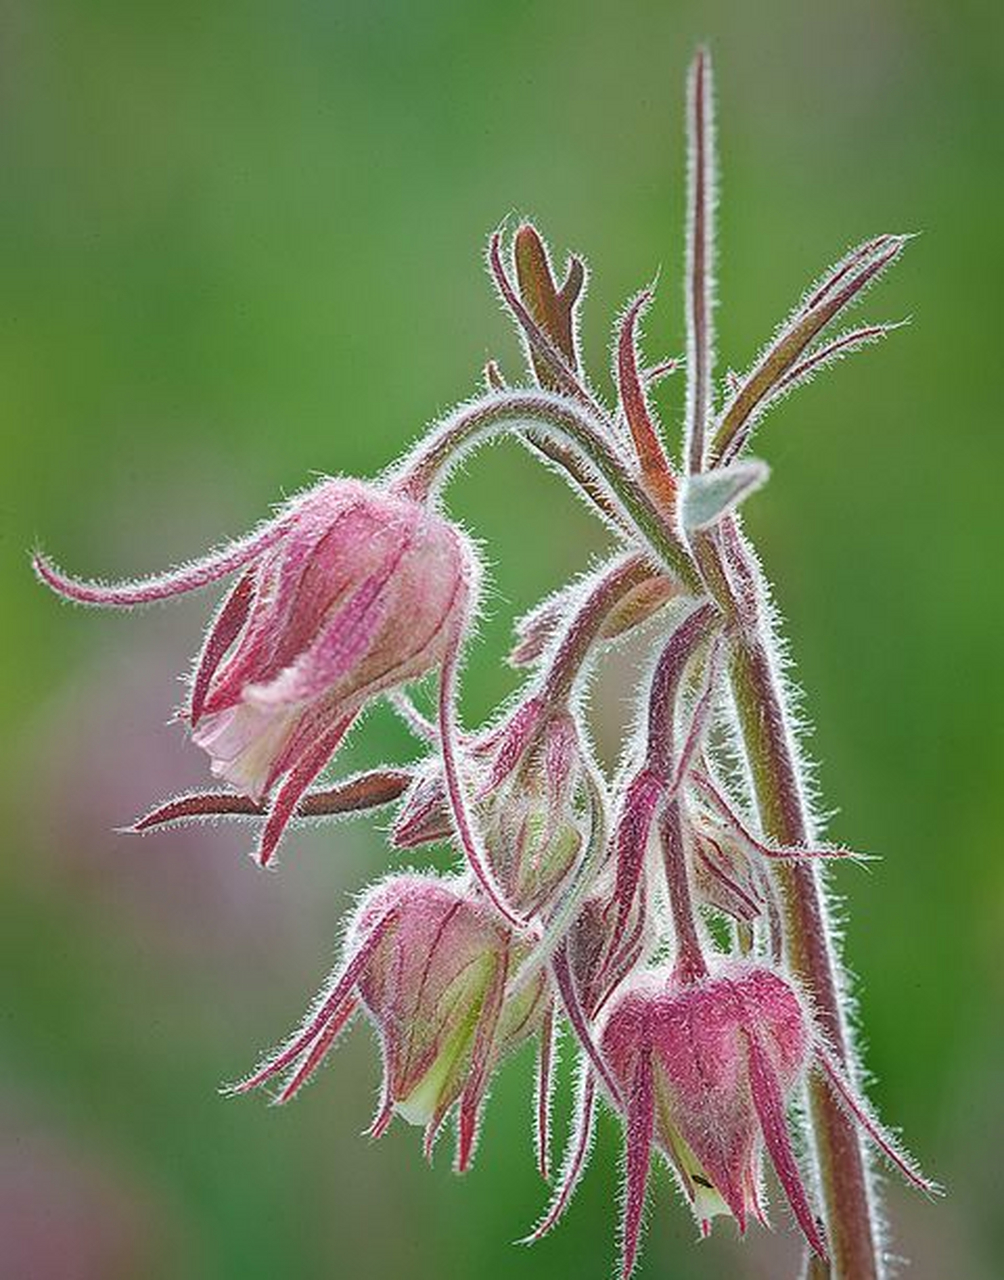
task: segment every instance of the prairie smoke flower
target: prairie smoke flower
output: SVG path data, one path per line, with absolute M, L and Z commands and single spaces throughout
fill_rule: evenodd
M 301 1030 L 235 1090 L 243 1093 L 282 1075 L 286 1078 L 277 1100 L 288 1102 L 312 1076 L 358 1007 L 364 1008 L 381 1042 L 384 1070 L 383 1100 L 369 1132 L 382 1135 L 395 1113 L 411 1123 L 425 1127 L 425 1149 L 429 1155 L 445 1117 L 458 1104 L 457 1170 L 465 1171 L 472 1157 L 482 1105 L 495 1067 L 512 1048 L 546 1029 L 551 999 L 543 976 L 510 999 L 505 984 L 523 952 L 489 906 L 460 882 L 406 874 L 386 881 L 368 893 L 347 936 L 345 958 Z
M 241 574 L 211 623 L 196 665 L 186 714 L 193 740 L 209 754 L 213 773 L 256 802 L 278 787 L 262 835 L 258 858 L 266 865 L 304 792 L 330 759 L 365 703 L 376 695 L 441 666 L 469 616 L 477 574 L 473 548 L 461 532 L 435 512 L 399 493 L 352 479 L 328 478 L 289 502 L 276 517 L 249 536 L 183 568 L 145 580 L 108 585 L 68 578 L 39 554 L 33 563 L 40 578 L 65 599 L 98 606 L 128 608 L 198 589 L 236 572 Z
M 868 1110 L 836 1064 L 792 986 L 772 969 L 746 961 L 725 961 L 702 983 L 680 983 L 670 971 L 653 971 L 632 979 L 611 1005 L 599 1046 L 623 1099 L 626 1182 L 624 1204 L 622 1275 L 630 1275 L 636 1255 L 653 1144 L 674 1171 L 705 1235 L 716 1214 L 732 1214 L 744 1233 L 750 1214 L 763 1222 L 760 1163 L 765 1147 L 793 1213 L 811 1249 L 825 1260 L 827 1252 L 791 1143 L 785 1109 L 812 1064 L 823 1071 L 841 1103 L 909 1180 L 925 1191 L 933 1188 Z
M 855 247 L 808 291 L 747 371 L 714 388 L 714 147 L 709 59 L 700 50 L 689 77 L 685 424 L 679 462 L 674 462 L 648 392 L 678 361 L 644 362 L 639 331 L 653 291 L 638 292 L 619 318 L 614 339 L 616 402 L 604 404 L 581 371 L 577 317 L 587 269 L 574 255 L 557 275 L 541 236 L 527 223 L 516 230 L 508 260 L 501 230 L 489 242 L 488 270 L 523 339 L 531 385 L 510 388 L 495 361 L 484 370 L 488 391 L 433 425 L 381 487 L 348 480 L 325 480 L 252 535 L 195 565 L 147 582 L 106 587 L 69 580 L 39 557 L 38 575 L 75 601 L 129 607 L 241 573 L 209 632 L 195 671 L 187 720 L 217 773 L 245 792 L 176 797 L 137 826 L 225 813 L 267 814 L 259 855 L 266 862 L 289 818 L 377 808 L 407 794 L 394 825 L 393 842 L 406 847 L 453 838 L 467 869 L 455 879 L 399 875 L 370 891 L 350 927 L 343 965 L 298 1033 L 238 1089 L 282 1077 L 281 1101 L 310 1078 L 357 1007 L 374 1023 L 384 1054 L 384 1097 L 372 1130 L 380 1134 L 396 1113 L 425 1126 L 428 1151 L 448 1113 L 458 1111 L 457 1168 L 468 1167 L 490 1075 L 511 1047 L 538 1036 L 537 1160 L 546 1175 L 556 1009 L 565 1014 L 581 1050 L 573 1133 L 551 1206 L 534 1239 L 559 1219 L 587 1162 L 597 1099 L 604 1096 L 625 1123 L 624 1273 L 635 1263 L 652 1146 L 671 1164 L 702 1226 L 727 1211 L 741 1227 L 761 1213 L 760 1167 L 766 1150 L 809 1246 L 847 1277 L 882 1274 L 875 1197 L 861 1143 L 866 1133 L 914 1184 L 932 1190 L 860 1099 L 837 941 L 829 927 L 824 879 L 809 862 L 847 854 L 818 844 L 765 578 L 741 527 L 738 507 L 768 476 L 744 451 L 765 410 L 831 362 L 884 336 L 894 326 L 872 325 L 832 336 L 832 325 L 901 254 L 908 237 L 884 234 Z M 587 501 L 619 542 L 616 555 L 587 578 L 560 589 L 520 623 L 511 665 L 533 672 L 514 713 L 480 736 L 463 734 L 456 715 L 462 632 L 471 611 L 476 564 L 469 545 L 429 504 L 460 460 L 483 441 L 513 432 Z M 590 667 L 603 642 L 640 626 L 671 602 L 651 677 L 638 680 L 638 732 L 624 744 L 622 769 L 608 785 L 581 730 Z M 386 767 L 307 791 L 367 700 L 386 691 L 436 752 L 420 766 Z M 822 1202 L 817 1220 L 790 1139 L 787 1103 L 804 1088 L 811 1100 L 803 1124 L 823 1137 L 804 1146 Z M 438 725 L 425 724 L 395 686 L 438 667 Z M 732 932 L 707 930 L 707 911 L 732 917 Z M 743 783 L 736 799 L 716 779 Z

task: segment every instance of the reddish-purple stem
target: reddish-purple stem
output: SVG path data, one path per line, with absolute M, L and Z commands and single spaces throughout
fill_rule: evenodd
M 448 800 L 461 847 L 478 884 L 501 917 L 513 927 L 523 931 L 527 922 L 515 913 L 506 901 L 491 872 L 483 844 L 471 818 L 465 784 L 461 775 L 457 753 L 458 735 L 455 712 L 457 669 L 460 657 L 460 636 L 459 631 L 451 643 L 441 671 L 439 701 L 440 743 Z
M 672 799 L 664 805 L 659 818 L 659 831 L 668 893 L 676 940 L 675 976 L 683 983 L 696 982 L 706 976 L 708 971 L 697 927 L 690 881 L 690 875 L 686 833 L 678 800 Z

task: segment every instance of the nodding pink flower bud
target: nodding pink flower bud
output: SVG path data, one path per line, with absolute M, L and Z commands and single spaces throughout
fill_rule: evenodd
M 649 1161 L 649 1146 L 653 1141 L 672 1166 L 705 1234 L 714 1215 L 731 1212 L 744 1232 L 749 1213 L 762 1217 L 759 1200 L 761 1136 L 768 1135 L 777 1170 L 801 1225 L 814 1249 L 825 1252 L 787 1140 L 783 1104 L 810 1059 L 812 1034 L 797 994 L 772 971 L 750 965 L 732 965 L 700 984 L 682 986 L 662 971 L 647 975 L 615 1001 L 602 1034 L 601 1049 L 625 1099 L 629 1178 L 625 1206 L 625 1273 L 629 1272 L 637 1241 Z M 773 1088 L 753 1088 L 756 1074 L 770 1076 Z
M 454 830 L 440 756 L 431 758 L 418 769 L 398 808 L 390 834 L 391 845 L 399 849 L 410 849 L 451 839 Z
M 405 496 L 353 479 L 326 479 L 290 502 L 271 523 L 202 561 L 155 579 L 109 586 L 67 579 L 39 555 L 34 562 L 39 576 L 58 593 L 79 602 L 126 608 L 200 588 L 238 569 L 244 570 L 210 626 L 195 670 L 187 714 L 194 741 L 210 755 L 213 772 L 258 801 L 282 780 L 261 840 L 260 860 L 267 862 L 306 788 L 329 760 L 364 704 L 378 693 L 423 675 L 441 664 L 469 614 L 476 573 L 474 552 L 462 533 L 436 513 Z
M 287 1102 L 317 1070 L 330 1047 L 361 1004 L 381 1040 L 384 1069 L 383 1099 L 370 1133 L 382 1135 L 395 1113 L 411 1123 L 426 1126 L 425 1147 L 429 1155 L 443 1121 L 455 1104 L 459 1104 L 456 1169 L 466 1170 L 474 1150 L 481 1110 L 493 1070 L 511 1049 L 542 1030 L 550 1009 L 549 989 L 543 976 L 510 998 L 505 985 L 526 950 L 516 945 L 489 905 L 460 882 L 404 874 L 377 885 L 363 901 L 347 939 L 344 961 L 300 1031 L 235 1090 L 242 1093 L 283 1074 L 286 1078 L 278 1101 Z
M 675 1172 L 705 1235 L 715 1214 L 732 1213 L 743 1233 L 750 1214 L 763 1221 L 760 1165 L 765 1146 L 797 1221 L 814 1253 L 826 1258 L 825 1244 L 802 1179 L 789 1134 L 786 1105 L 811 1064 L 822 1070 L 842 1103 L 911 1182 L 932 1190 L 859 1098 L 826 1047 L 795 990 L 773 970 L 753 962 L 731 960 L 698 984 L 682 984 L 664 969 L 639 976 L 616 997 L 602 1031 L 600 1049 L 621 1094 L 625 1122 L 626 1176 L 622 1265 L 624 1277 L 631 1273 L 636 1254 L 653 1143 Z
M 577 796 L 581 775 L 581 744 L 575 720 L 565 707 L 549 708 L 536 696 L 523 702 L 503 724 L 480 735 L 471 745 L 470 756 L 480 767 L 482 780 L 475 799 L 475 811 L 484 842 L 489 868 L 507 903 L 527 916 L 549 904 L 565 882 L 582 849 L 587 818 L 578 811 Z M 401 804 L 392 832 L 392 843 L 404 849 L 449 838 L 453 825 L 440 762 L 436 759 L 419 773 Z

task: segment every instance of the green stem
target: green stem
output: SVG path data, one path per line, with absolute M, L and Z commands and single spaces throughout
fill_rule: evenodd
M 762 635 L 748 633 L 734 645 L 730 674 L 740 729 L 764 834 L 789 847 L 805 845 L 810 837 L 810 822 L 798 772 L 783 688 Z M 830 1243 L 834 1280 L 878 1280 L 882 1273 L 872 1195 L 858 1131 L 817 1072 L 809 1081 L 809 1118 Z M 819 872 L 814 864 L 794 863 L 772 867 L 781 898 L 787 963 L 811 998 L 821 1028 L 840 1055 L 849 1074 L 854 1074 L 853 1052 L 842 1011 L 842 975 Z
M 426 436 L 410 454 L 392 480 L 396 487 L 418 501 L 426 500 L 464 455 L 486 441 L 511 433 L 530 431 L 565 445 L 577 455 L 658 560 L 684 587 L 695 592 L 700 591 L 700 578 L 690 556 L 661 512 L 608 440 L 601 424 L 594 422 L 587 410 L 569 399 L 544 391 L 515 390 L 488 395 L 461 408 Z

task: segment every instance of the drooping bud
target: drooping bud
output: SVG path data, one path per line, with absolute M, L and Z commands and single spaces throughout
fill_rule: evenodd
M 724 913 L 736 921 L 748 925 L 754 923 L 763 913 L 766 889 L 757 868 L 743 847 L 729 836 L 728 830 L 709 824 L 695 824 L 692 846 L 695 897 L 698 902 Z
M 381 1040 L 384 1069 L 383 1102 L 370 1131 L 378 1137 L 396 1115 L 425 1128 L 428 1153 L 447 1114 L 458 1104 L 457 1169 L 466 1170 L 472 1156 L 481 1109 L 493 1071 L 510 1050 L 543 1029 L 551 1000 L 543 976 L 508 998 L 505 985 L 526 949 L 515 944 L 490 907 L 459 882 L 406 874 L 379 884 L 364 901 L 346 940 L 346 959 L 301 1031 L 237 1089 L 242 1093 L 285 1073 L 286 1080 L 278 1100 L 287 1102 L 312 1075 L 360 1003 Z
M 485 835 L 496 876 L 512 902 L 528 914 L 545 906 L 561 888 L 579 857 L 584 841 L 585 817 L 577 807 L 580 766 L 579 732 L 571 715 L 564 711 L 546 714 L 509 775 L 499 782 L 486 811 Z
M 625 1275 L 633 1263 L 647 1178 L 650 1146 L 653 1142 L 669 1162 L 705 1234 L 714 1215 L 731 1212 L 743 1232 L 750 1214 L 762 1219 L 759 1164 L 765 1143 L 793 1211 L 810 1246 L 823 1258 L 826 1252 L 788 1136 L 785 1105 L 811 1060 L 814 1046 L 812 1026 L 797 994 L 784 979 L 765 967 L 731 960 L 702 983 L 683 985 L 664 970 L 644 975 L 617 997 L 602 1033 L 601 1050 L 625 1100 L 628 1180 L 625 1203 Z
M 417 771 L 397 811 L 390 834 L 391 844 L 397 849 L 411 849 L 451 839 L 453 828 L 440 757 L 431 757 Z
M 789 1132 L 787 1106 L 811 1067 L 818 1072 L 846 1112 L 908 1182 L 931 1195 L 940 1192 L 873 1113 L 789 982 L 763 963 L 720 957 L 711 974 L 697 982 L 681 980 L 678 966 L 638 972 L 617 990 L 595 986 L 595 974 L 604 975 L 608 967 L 598 962 L 610 924 L 602 895 L 587 901 L 563 951 L 582 997 L 581 1012 L 599 1031 L 599 1038 L 582 1041 L 578 1098 L 564 1168 L 548 1211 L 528 1238 L 532 1242 L 550 1230 L 563 1215 L 589 1158 L 597 1090 L 602 1088 L 623 1117 L 626 1148 L 621 1270 L 623 1280 L 631 1274 L 637 1254 L 652 1147 L 658 1149 L 673 1170 L 705 1236 L 715 1215 L 731 1213 L 744 1233 L 750 1214 L 767 1226 L 762 1201 L 761 1156 L 766 1149 L 799 1227 L 815 1255 L 827 1259 L 822 1227 L 811 1206 Z M 643 938 L 627 964 L 644 963 L 649 941 Z
M 125 608 L 196 589 L 239 569 L 244 571 L 209 629 L 194 675 L 187 716 L 194 741 L 210 755 L 213 772 L 256 801 L 265 796 L 282 780 L 266 824 L 258 856 L 267 863 L 302 794 L 328 761 L 366 702 L 374 695 L 421 676 L 440 665 L 468 614 L 477 574 L 474 553 L 464 534 L 437 514 L 405 496 L 355 479 L 326 479 L 297 498 L 256 534 L 192 566 L 143 582 L 103 586 L 68 579 L 37 557 L 36 571 L 56 592 L 76 601 Z
M 316 739 L 319 722 L 328 725 L 353 716 L 372 695 L 426 673 L 441 662 L 458 610 L 464 609 L 473 558 L 457 529 L 417 504 L 352 480 L 329 480 L 304 496 L 286 538 L 256 565 L 253 595 L 244 626 L 226 662 L 203 665 L 197 674 L 191 711 L 194 739 L 210 753 L 214 771 L 251 795 L 261 795 L 304 750 L 303 738 Z

